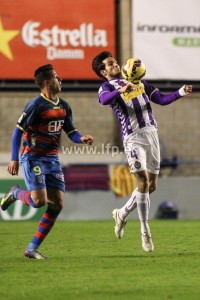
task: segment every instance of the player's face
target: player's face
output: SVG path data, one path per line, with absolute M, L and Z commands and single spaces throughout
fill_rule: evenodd
M 54 70 L 52 71 L 53 75 L 52 78 L 48 81 L 48 85 L 50 90 L 53 94 L 56 94 L 60 92 L 61 90 L 62 79 L 58 76 L 56 72 Z
M 121 75 L 120 71 L 120 67 L 116 60 L 112 57 L 109 57 L 104 60 L 103 59 L 104 66 L 105 64 L 105 69 L 103 70 L 104 74 L 103 75 L 109 79 L 110 78 L 112 78 L 117 77 Z

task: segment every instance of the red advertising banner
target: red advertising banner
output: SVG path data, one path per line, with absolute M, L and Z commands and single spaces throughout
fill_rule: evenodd
M 115 55 L 116 46 L 115 35 L 115 0 L 103 0 L 99 1 L 93 0 L 78 0 L 74 1 L 68 0 L 61 0 L 57 1 L 51 0 L 35 1 L 19 0 L 15 1 L 7 0 L 1 0 L 0 13 L 0 64 L 1 66 L 0 79 L 32 79 L 35 69 L 44 64 L 51 63 L 59 74 L 62 79 L 79 80 L 98 79 L 91 68 L 91 63 L 94 56 L 100 52 L 106 50 L 110 51 Z

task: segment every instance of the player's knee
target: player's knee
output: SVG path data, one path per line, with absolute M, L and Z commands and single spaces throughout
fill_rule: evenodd
M 148 191 L 149 189 L 149 181 L 147 176 L 145 176 L 139 175 L 138 178 L 138 184 L 143 192 Z
M 32 197 L 34 203 L 36 207 L 39 207 L 37 208 L 44 206 L 46 203 L 46 199 L 45 198 L 41 198 L 35 197 L 34 198 Z
M 58 202 L 60 203 L 48 203 L 48 206 L 52 209 L 58 212 L 61 212 L 63 208 L 63 202 Z
M 60 211 L 61 212 L 63 208 L 63 203 L 61 202 L 58 204 L 57 204 L 56 208 L 57 206 L 57 211 Z

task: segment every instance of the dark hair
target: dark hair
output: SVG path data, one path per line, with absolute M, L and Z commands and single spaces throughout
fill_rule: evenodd
M 105 80 L 105 78 L 100 72 L 100 71 L 105 69 L 105 65 L 102 61 L 109 57 L 112 57 L 112 53 L 107 51 L 104 51 L 100 53 L 96 56 L 94 58 L 92 62 L 92 68 L 95 73 L 101 78 Z
M 44 65 L 35 70 L 34 76 L 35 78 L 35 84 L 41 89 L 43 87 L 45 79 L 46 80 L 48 80 L 52 78 L 53 77 L 53 73 L 52 72 L 54 68 L 53 67 L 51 64 L 48 64 Z

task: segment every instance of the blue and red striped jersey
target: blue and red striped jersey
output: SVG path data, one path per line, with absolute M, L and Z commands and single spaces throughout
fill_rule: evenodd
M 22 154 L 33 154 L 45 156 L 48 155 L 57 155 L 58 153 L 59 143 L 62 129 L 68 134 L 76 130 L 73 124 L 72 116 L 72 112 L 69 104 L 65 101 L 57 97 L 54 101 L 47 98 L 42 94 L 27 104 L 22 114 L 17 123 L 18 128 L 23 131 L 23 145 Z

